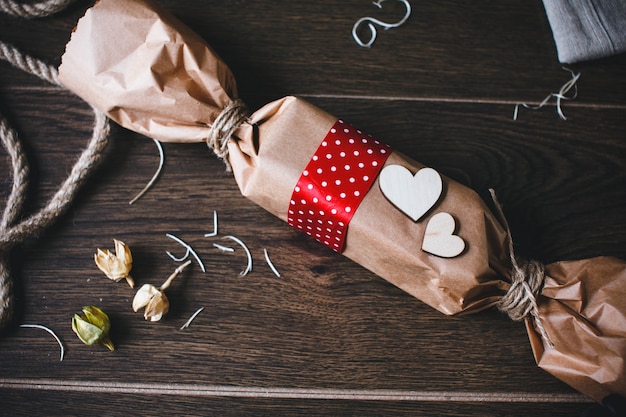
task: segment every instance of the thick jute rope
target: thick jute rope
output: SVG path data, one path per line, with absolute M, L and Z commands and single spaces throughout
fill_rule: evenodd
M 69 175 L 45 206 L 37 212 L 22 220 L 22 211 L 29 179 L 29 171 L 26 156 L 17 135 L 5 119 L 0 114 L 0 139 L 9 156 L 12 168 L 13 184 L 0 224 L 0 329 L 7 327 L 12 321 L 14 306 L 13 281 L 10 265 L 10 254 L 13 248 L 27 240 L 37 236 L 67 210 L 74 199 L 79 189 L 86 181 L 89 175 L 104 157 L 104 152 L 108 144 L 109 122 L 107 116 L 93 108 L 95 119 L 92 135 L 87 147 L 82 153 L 73 167 Z M 34 58 L 23 54 L 10 45 L 0 41 L 0 58 L 23 70 L 55 85 L 59 86 L 56 69 Z M 15 16 L 28 17 L 39 17 L 58 12 L 70 4 L 73 0 L 51 0 L 29 5 L 24 5 L 10 1 L 0 0 L 0 9 Z
M 511 276 L 511 285 L 508 291 L 501 299 L 497 305 L 497 308 L 508 315 L 513 321 L 521 321 L 532 317 L 536 328 L 542 337 L 544 341 L 549 347 L 554 347 L 541 320 L 537 303 L 537 297 L 543 288 L 545 277 L 545 269 L 542 263 L 533 260 L 527 261 L 517 257 L 514 252 L 514 248 L 513 241 L 510 229 L 494 190 L 490 189 L 491 196 L 495 204 L 496 209 L 500 218 L 504 225 L 508 238 L 508 249 L 512 267 Z
M 8 14 L 19 17 L 30 18 L 44 17 L 61 11 L 76 0 L 49 0 L 36 3 L 20 3 L 9 0 L 0 0 L 0 10 Z
M 225 107 L 215 120 L 212 125 L 207 137 L 206 142 L 208 146 L 215 154 L 219 158 L 223 161 L 228 172 L 232 171 L 228 158 L 228 143 L 231 138 L 240 125 L 248 120 L 249 113 L 245 104 L 240 99 L 236 99 Z

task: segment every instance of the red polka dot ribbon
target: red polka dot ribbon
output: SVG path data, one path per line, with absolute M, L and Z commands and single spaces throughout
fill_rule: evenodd
M 337 252 L 343 252 L 347 229 L 352 216 L 371 187 L 391 152 L 390 147 L 377 141 L 339 119 L 329 131 L 302 173 L 293 191 L 288 212 L 288 224 L 307 234 Z

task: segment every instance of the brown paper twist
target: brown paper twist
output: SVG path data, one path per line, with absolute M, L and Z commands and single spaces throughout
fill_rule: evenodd
M 512 235 L 507 221 L 500 204 L 493 189 L 489 189 L 490 193 L 495 205 L 498 214 L 505 228 L 508 238 L 508 246 L 510 259 L 512 267 L 511 276 L 511 285 L 506 293 L 497 304 L 497 308 L 508 315 L 513 321 L 522 321 L 532 316 L 535 325 L 545 342 L 551 347 L 554 347 L 540 318 L 536 298 L 543 288 L 545 276 L 544 272 L 545 268 L 543 264 L 535 260 L 526 261 L 515 256 Z

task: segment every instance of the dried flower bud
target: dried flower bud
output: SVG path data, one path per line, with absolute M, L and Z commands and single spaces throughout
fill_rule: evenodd
M 87 345 L 102 344 L 112 351 L 115 349 L 113 344 L 108 335 L 110 328 L 110 321 L 107 314 L 97 307 L 93 306 L 87 306 L 82 308 L 82 315 L 78 314 L 74 314 L 72 321 L 72 329 L 77 335 L 80 340 Z
M 169 301 L 164 292 L 150 284 L 144 284 L 137 292 L 133 300 L 132 307 L 135 312 L 144 307 L 145 307 L 144 314 L 145 319 L 149 321 L 158 321 L 169 311 Z
M 145 307 L 144 314 L 144 318 L 149 321 L 159 321 L 169 310 L 169 301 L 164 292 L 170 285 L 173 279 L 189 265 L 192 261 L 187 261 L 176 269 L 164 283 L 161 287 L 157 288 L 153 285 L 149 284 L 144 284 L 137 292 L 133 300 L 132 305 L 133 310 L 136 312 L 140 309 Z
M 102 250 L 98 248 L 94 258 L 96 264 L 101 271 L 105 273 L 107 277 L 117 282 L 124 278 L 132 289 L 134 287 L 134 280 L 129 274 L 132 267 L 132 256 L 129 247 L 123 242 L 113 238 L 115 247 L 115 255 L 106 249 Z

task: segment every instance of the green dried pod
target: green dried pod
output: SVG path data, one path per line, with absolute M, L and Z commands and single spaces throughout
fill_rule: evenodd
M 113 344 L 108 335 L 110 328 L 110 321 L 107 314 L 97 307 L 93 306 L 86 306 L 82 308 L 82 314 L 74 314 L 72 321 L 72 329 L 77 335 L 80 340 L 87 345 L 102 344 L 112 351 L 115 349 Z

